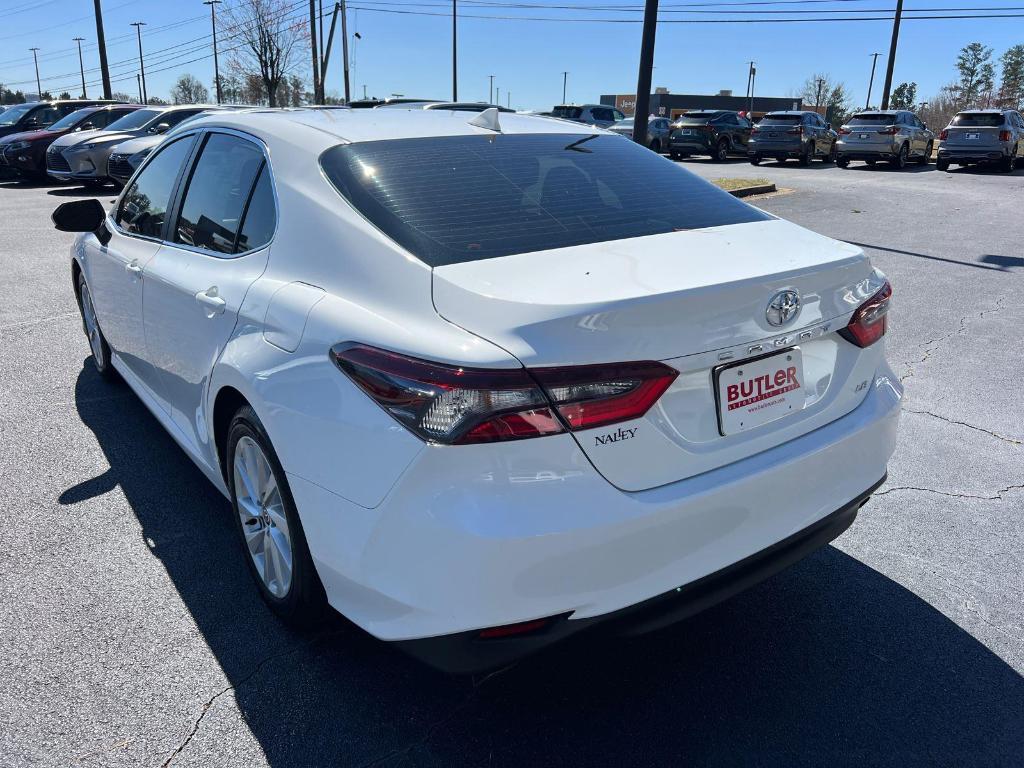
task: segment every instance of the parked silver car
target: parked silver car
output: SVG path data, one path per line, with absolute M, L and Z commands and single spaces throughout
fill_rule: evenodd
M 1003 172 L 1012 172 L 1020 158 L 1024 157 L 1024 119 L 1018 111 L 1009 109 L 981 109 L 963 111 L 954 116 L 949 125 L 941 131 L 938 152 L 937 169 L 946 171 L 952 162 L 962 166 L 978 163 L 995 163 Z
M 551 111 L 551 116 L 572 121 L 605 128 L 609 128 L 615 123 L 624 119 L 625 115 L 619 110 L 611 106 L 596 104 L 584 104 L 582 105 L 557 105 Z
M 649 119 L 646 140 L 646 145 L 653 151 L 660 153 L 667 150 L 669 138 L 671 131 L 671 123 L 667 118 L 653 117 Z M 632 138 L 634 126 L 634 117 L 628 117 L 611 124 L 610 130 L 625 136 Z
M 862 160 L 873 166 L 876 161 L 886 161 L 895 168 L 903 169 L 912 159 L 919 165 L 926 165 L 930 160 L 936 135 L 912 112 L 905 110 L 869 110 L 855 114 L 840 128 L 836 164 L 841 168 L 847 168 L 851 160 Z
M 139 109 L 108 125 L 106 129 L 85 135 L 73 134 L 62 137 L 49 146 L 46 157 L 46 173 L 53 178 L 64 181 L 79 181 L 90 187 L 100 186 L 106 183 L 108 159 L 113 148 L 124 141 L 141 136 L 163 134 L 182 121 L 205 110 L 210 109 L 211 105 L 183 105 L 168 107 L 148 107 Z

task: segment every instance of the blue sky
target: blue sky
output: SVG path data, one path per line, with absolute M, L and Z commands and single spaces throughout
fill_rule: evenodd
M 866 95 L 872 52 L 882 52 L 875 88 L 880 90 L 891 30 L 890 21 L 787 24 L 659 24 L 653 83 L 679 93 L 715 93 L 726 87 L 741 95 L 746 89 L 746 60 L 758 61 L 757 92 L 762 95 L 789 96 L 815 71 L 827 72 L 850 87 L 859 103 Z M 569 101 L 595 101 L 602 93 L 629 93 L 635 91 L 641 30 L 639 23 L 619 24 L 459 18 L 459 97 L 476 100 L 488 98 L 488 75 L 493 73 L 504 104 L 510 91 L 512 107 L 546 109 L 561 100 L 562 70 L 569 70 Z M 353 96 L 361 96 L 364 83 L 370 95 L 385 96 L 395 93 L 428 98 L 449 98 L 451 85 L 451 17 L 380 12 L 384 9 L 446 14 L 445 0 L 387 0 L 380 2 L 350 0 L 349 31 L 363 36 L 354 50 Z M 176 76 L 187 71 L 212 86 L 213 65 L 208 46 L 209 15 L 199 0 L 103 0 L 105 28 L 115 81 L 114 89 L 135 94 L 137 45 L 130 21 L 146 21 L 142 39 L 147 57 L 148 93 L 166 98 Z M 98 67 L 91 2 L 83 0 L 0 0 L 0 82 L 25 90 L 35 91 L 31 46 L 38 46 L 43 89 L 74 87 L 79 80 L 74 36 L 84 37 L 86 69 Z M 904 21 L 894 81 L 913 80 L 919 83 L 919 99 L 926 99 L 955 77 L 954 60 L 960 47 L 975 40 L 994 48 L 996 57 L 1011 44 L 1024 43 L 1024 18 Z M 581 10 L 614 4 L 614 0 L 492 0 L 492 6 L 520 3 L 567 6 L 573 9 L 460 6 L 460 14 L 547 17 L 641 19 L 641 11 Z M 769 6 L 774 17 L 791 17 L 790 10 L 841 11 L 820 16 L 883 16 L 893 0 L 818 2 Z M 905 14 L 916 8 L 1015 8 L 1014 0 L 906 0 Z M 335 47 L 327 83 L 328 91 L 342 91 L 340 48 Z M 700 10 L 757 10 L 762 7 L 708 4 Z M 663 18 L 751 18 L 691 14 L 663 14 Z M 671 0 L 662 0 L 662 10 L 674 9 Z M 618 7 L 640 7 L 637 0 Z M 90 86 L 90 95 L 99 94 L 99 86 Z M 87 82 L 99 77 L 86 71 Z

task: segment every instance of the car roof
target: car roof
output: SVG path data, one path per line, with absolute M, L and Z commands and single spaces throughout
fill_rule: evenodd
M 895 114 L 901 112 L 911 112 L 911 110 L 903 109 L 889 109 L 885 110 L 875 109 L 871 109 L 867 110 L 861 110 L 854 113 L 856 115 L 878 114 L 881 115 Z
M 765 116 L 774 115 L 792 115 L 815 114 L 819 114 L 812 110 L 776 110 L 768 112 Z
M 967 113 L 976 114 L 980 113 L 997 114 L 1003 114 L 1008 112 L 1016 111 L 1012 109 L 992 108 L 978 108 L 976 109 L 965 109 L 961 110 L 956 114 L 963 114 Z
M 188 122 L 184 130 L 207 126 L 232 128 L 267 139 L 276 138 L 310 147 L 320 146 L 320 151 L 336 144 L 383 140 L 464 135 L 495 135 L 494 131 L 471 124 L 473 120 L 479 120 L 481 113 L 443 110 L 308 110 L 304 109 L 288 110 L 258 109 L 240 112 L 214 112 Z M 502 134 L 611 134 L 603 129 L 550 117 L 512 113 L 499 113 L 499 123 Z

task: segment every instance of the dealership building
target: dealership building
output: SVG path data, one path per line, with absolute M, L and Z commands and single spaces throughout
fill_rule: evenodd
M 702 95 L 674 94 L 663 88 L 658 88 L 650 97 L 650 114 L 672 118 L 687 112 L 698 110 L 730 110 L 745 113 L 750 107 L 750 99 L 745 96 L 734 96 L 732 91 L 724 90 L 715 95 Z M 801 97 L 769 97 L 754 95 L 752 112 L 754 119 L 758 119 L 767 112 L 803 109 Z M 603 105 L 614 106 L 626 115 L 634 115 L 636 94 L 619 94 L 617 95 L 602 95 L 599 102 Z

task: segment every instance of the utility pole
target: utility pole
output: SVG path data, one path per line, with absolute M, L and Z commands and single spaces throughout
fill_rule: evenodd
M 633 140 L 643 145 L 647 144 L 648 123 L 649 119 L 651 82 L 653 73 L 655 43 L 658 8 L 658 0 L 646 0 L 645 5 L 635 110 L 633 124 Z
M 748 64 L 748 89 L 747 93 L 748 105 L 748 118 L 752 114 L 753 110 L 754 80 L 756 73 L 755 61 L 751 60 Z
M 878 53 L 871 54 L 873 60 L 866 101 L 865 110 L 870 109 L 870 103 L 874 77 L 877 63 L 877 58 L 882 54 Z
M 37 50 L 41 50 L 37 47 L 33 47 L 29 49 L 33 52 L 34 63 L 35 61 L 35 69 L 37 84 L 37 96 L 41 99 L 42 92 L 39 73 L 37 54 Z
M 203 4 L 210 6 L 211 12 L 211 20 L 213 39 L 213 48 L 215 72 L 215 81 L 216 103 L 221 105 L 222 99 L 221 82 L 219 76 L 219 68 L 217 42 L 216 24 L 215 15 L 215 5 L 221 3 L 223 0 L 204 0 Z
M 143 98 L 143 92 L 141 79 L 139 73 L 137 73 L 136 76 L 140 103 L 144 103 Z
M 94 10 L 97 32 L 97 40 L 103 87 L 103 98 L 108 100 L 112 98 L 112 93 L 107 59 L 101 9 L 100 0 L 94 0 Z
M 500 86 L 496 88 L 495 96 L 496 100 L 500 101 Z
M 342 22 L 343 54 L 344 59 L 343 70 L 345 102 L 347 104 L 351 102 L 350 89 L 350 64 L 347 29 L 347 11 L 346 0 L 342 0 L 339 4 Z
M 511 98 L 510 91 L 507 91 L 507 108 L 511 108 L 510 104 Z
M 147 24 L 144 22 L 134 22 L 130 24 L 137 29 L 140 66 L 141 80 L 141 104 L 145 105 L 148 100 L 148 96 L 146 88 L 143 53 L 141 38 L 141 27 Z
M 821 104 L 822 90 L 824 83 L 824 78 L 818 78 L 816 82 L 817 82 L 817 86 L 815 106 L 816 110 L 817 111 Z
M 884 110 L 888 109 L 898 41 L 903 5 L 903 0 L 897 0 L 895 14 L 886 74 L 881 107 Z
M 567 75 L 570 73 L 567 71 L 563 71 L 563 93 L 562 104 L 566 104 L 567 82 Z
M 82 54 L 81 43 L 85 38 L 80 37 L 72 38 L 77 44 L 80 63 L 80 67 L 82 90 L 82 98 L 87 98 L 85 78 L 84 77 L 84 66 Z
M 458 102 L 457 85 L 457 0 L 452 0 L 452 98 L 453 102 Z
M 316 5 L 316 0 L 309 0 L 309 11 L 312 65 L 313 95 L 314 103 L 321 104 L 321 89 L 319 71 L 319 58 L 317 48 Z
M 751 83 L 750 88 L 749 107 L 748 112 L 751 116 L 750 118 L 752 121 L 752 117 L 754 105 L 754 98 L 756 82 L 756 77 L 757 71 L 756 66 L 752 66 L 750 76 Z
M 363 100 L 367 100 L 367 88 L 366 84 L 362 84 L 363 92 Z
M 491 74 L 492 75 L 488 75 L 489 79 L 489 96 L 488 103 L 493 105 L 494 101 L 494 91 L 493 93 L 495 75 Z

